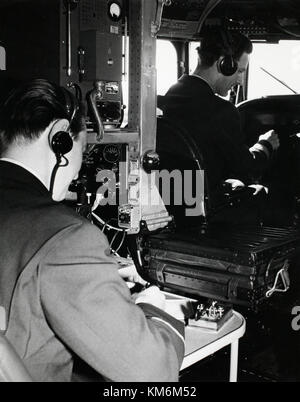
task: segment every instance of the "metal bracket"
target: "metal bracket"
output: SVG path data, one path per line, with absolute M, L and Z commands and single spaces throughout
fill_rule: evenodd
M 172 0 L 157 0 L 157 5 L 155 19 L 151 24 L 151 34 L 152 36 L 156 36 L 161 26 L 161 24 L 163 9 L 164 6 L 169 6 L 172 4 Z
M 96 138 L 98 142 L 102 142 L 104 135 L 104 128 L 101 117 L 99 113 L 97 108 L 96 101 L 102 98 L 102 82 L 100 81 L 95 81 L 94 84 L 94 89 L 89 92 L 88 91 L 87 98 L 88 104 L 90 108 L 90 110 L 93 114 L 94 122 L 96 124 L 96 128 L 97 136 Z
M 283 266 L 277 273 L 272 287 L 266 292 L 266 296 L 267 298 L 271 297 L 273 293 L 278 292 L 285 292 L 289 289 L 290 285 L 290 281 L 288 271 L 288 267 L 289 265 L 287 260 L 286 259 Z M 284 288 L 277 287 L 279 279 L 281 279 L 282 284 Z
M 79 81 L 82 82 L 84 78 L 85 72 L 85 49 L 81 46 L 79 46 L 77 50 L 78 67 Z
M 158 262 L 156 268 L 156 277 L 159 283 L 160 281 L 162 285 L 163 285 L 165 281 L 165 274 L 164 276 L 165 269 L 167 265 L 167 264 L 160 262 Z

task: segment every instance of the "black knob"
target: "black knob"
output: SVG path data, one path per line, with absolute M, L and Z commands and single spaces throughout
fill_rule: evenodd
M 150 150 L 145 153 L 142 160 L 142 166 L 146 173 L 151 173 L 151 171 L 159 169 L 160 161 L 159 155 L 154 151 Z

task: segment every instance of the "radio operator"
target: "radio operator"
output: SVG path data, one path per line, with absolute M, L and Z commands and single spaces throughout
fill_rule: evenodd
M 177 381 L 179 370 L 184 353 L 184 325 L 163 311 L 164 297 L 158 288 L 148 288 L 133 300 L 125 282 L 118 273 L 117 265 L 109 254 L 109 244 L 102 232 L 70 208 L 60 203 L 64 198 L 70 183 L 78 174 L 82 161 L 82 154 L 86 144 L 86 130 L 83 109 L 70 92 L 45 80 L 34 80 L 19 87 L 10 94 L 0 111 L 0 239 L 0 305 L 5 308 L 7 315 L 7 328 L 5 335 L 13 345 L 35 381 L 72 381 L 73 357 L 77 356 L 106 380 L 123 382 L 144 381 Z

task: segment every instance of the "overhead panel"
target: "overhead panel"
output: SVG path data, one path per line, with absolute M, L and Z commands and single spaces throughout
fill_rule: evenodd
M 300 37 L 300 29 L 299 25 L 300 5 L 299 1 L 289 0 L 223 0 L 219 1 L 207 0 L 172 0 L 171 5 L 164 8 L 161 28 L 158 35 L 163 38 L 197 40 L 206 28 L 217 25 L 221 25 L 225 26 L 232 31 L 238 31 L 247 35 L 254 40 L 260 40 L 277 41 L 280 39 L 296 39 Z M 199 33 L 199 23 L 205 15 L 205 20 Z

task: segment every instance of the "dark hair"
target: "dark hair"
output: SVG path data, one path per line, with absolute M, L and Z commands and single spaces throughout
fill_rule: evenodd
M 244 52 L 249 54 L 253 51 L 253 46 L 249 38 L 237 32 L 232 33 L 221 28 L 213 28 L 215 29 L 210 29 L 205 32 L 201 40 L 200 45 L 197 49 L 200 57 L 201 63 L 204 67 L 210 67 L 222 56 L 232 55 L 234 60 L 238 61 Z
M 4 104 L 0 109 L 0 152 L 3 153 L 9 145 L 19 138 L 31 141 L 39 137 L 44 130 L 48 127 L 51 122 L 57 119 L 67 119 L 70 123 L 70 130 L 74 139 L 78 137 L 79 132 L 85 129 L 84 107 L 77 100 L 73 94 L 66 89 L 48 81 L 43 79 L 36 79 L 20 86 L 11 93 Z
M 20 81 L 16 79 L 12 76 L 5 70 L 0 70 L 0 107 L 2 107 L 11 92 L 21 84 L 21 81 Z

